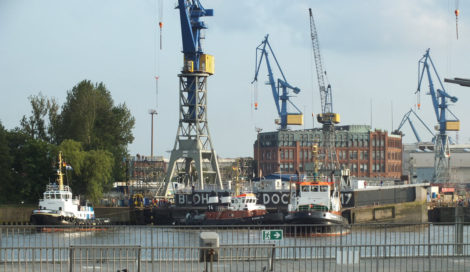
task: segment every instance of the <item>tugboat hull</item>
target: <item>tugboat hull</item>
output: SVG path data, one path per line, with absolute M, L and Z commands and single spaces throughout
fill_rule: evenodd
M 72 217 L 63 216 L 56 213 L 40 212 L 42 213 L 33 213 L 30 217 L 30 221 L 32 225 L 41 225 L 60 226 L 65 225 L 63 226 L 72 225 L 106 225 L 110 224 L 110 220 L 105 218 L 101 219 L 80 219 Z
M 300 236 L 320 236 L 343 235 L 349 233 L 349 227 L 347 219 L 341 216 L 330 212 L 312 211 L 307 211 L 303 212 L 296 212 L 288 214 L 285 218 L 286 223 L 290 225 L 296 225 L 292 228 L 288 228 L 287 234 L 291 235 Z
M 313 225 L 311 224 L 318 225 L 347 225 L 348 223 L 346 219 L 341 215 L 335 214 L 330 212 L 314 211 L 300 211 L 298 212 L 293 212 L 286 215 L 285 219 L 286 223 L 291 224 L 306 224 Z

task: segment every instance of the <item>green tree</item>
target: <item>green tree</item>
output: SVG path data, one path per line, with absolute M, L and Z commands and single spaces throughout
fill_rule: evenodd
M 11 196 L 10 192 L 15 189 L 13 184 L 11 168 L 13 158 L 11 157 L 7 139 L 7 133 L 0 121 L 0 175 L 1 179 L 0 186 L 0 203 L 7 203 Z
M 83 151 L 81 143 L 73 140 L 64 140 L 59 147 L 59 148 L 63 153 L 65 161 L 72 166 L 73 170 L 66 173 L 70 184 L 75 194 L 85 195 L 86 199 L 96 204 L 102 196 L 103 192 L 110 189 L 112 186 L 113 155 L 109 152 L 104 150 L 99 150 Z
M 101 150 L 92 150 L 86 153 L 82 169 L 81 170 L 83 180 L 86 182 L 86 191 L 87 199 L 94 203 L 98 203 L 99 199 L 101 199 L 104 190 L 109 190 L 112 186 L 112 179 L 113 157 L 111 153 L 107 151 Z
M 127 145 L 133 141 L 132 128 L 134 127 L 135 121 L 130 112 L 124 104 L 115 106 L 110 94 L 103 83 L 93 84 L 87 80 L 83 80 L 68 92 L 66 101 L 62 107 L 62 111 L 59 119 L 60 135 L 60 140 L 72 139 L 83 143 L 83 148 L 85 151 L 98 150 L 106 150 L 112 153 L 113 159 L 113 180 L 121 180 L 124 178 L 124 172 L 122 164 L 122 159 L 128 155 Z
M 32 108 L 30 117 L 23 116 L 23 117 L 20 123 L 22 130 L 33 139 L 38 139 L 52 143 L 56 143 L 57 137 L 58 113 L 59 107 L 57 103 L 54 99 L 49 99 L 40 93 L 37 95 L 33 95 L 29 97 L 30 103 Z
M 45 141 L 38 139 L 34 139 L 20 130 L 16 130 L 8 132 L 7 138 L 10 154 L 13 159 L 11 164 L 12 180 L 11 187 L 7 189 L 9 195 L 7 199 L 8 203 L 15 203 L 19 201 L 24 201 L 28 203 L 37 203 L 38 199 L 41 198 L 46 185 L 54 178 L 53 165 L 57 152 L 55 146 Z

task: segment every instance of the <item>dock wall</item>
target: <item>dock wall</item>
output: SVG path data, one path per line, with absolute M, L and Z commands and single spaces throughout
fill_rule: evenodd
M 411 202 L 396 204 L 381 205 L 362 207 L 358 207 L 348 210 L 346 214 L 352 223 L 369 223 L 373 222 L 382 223 L 424 223 L 428 221 L 428 215 L 425 201 L 414 201 L 416 202 Z
M 0 206 L 0 224 L 4 225 L 15 224 L 24 224 L 30 221 L 30 214 L 31 216 L 33 210 L 36 209 L 36 206 L 24 205 L 4 205 Z

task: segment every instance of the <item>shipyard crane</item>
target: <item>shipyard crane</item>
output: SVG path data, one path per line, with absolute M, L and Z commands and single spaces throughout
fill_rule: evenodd
M 180 15 L 182 44 L 184 59 L 183 67 L 179 76 L 179 124 L 173 150 L 172 149 L 164 187 L 160 194 L 168 195 L 170 186 L 174 176 L 178 180 L 183 182 L 185 186 L 197 185 L 200 189 L 204 189 L 205 183 L 216 183 L 219 188 L 223 189 L 217 156 L 213 147 L 209 131 L 207 115 L 207 83 L 208 77 L 214 74 L 214 59 L 212 55 L 205 54 L 202 48 L 201 41 L 204 37 L 200 31 L 208 28 L 200 18 L 204 17 L 213 16 L 213 9 L 204 9 L 199 0 L 178 0 L 177 8 Z M 177 169 L 177 161 L 184 160 L 184 169 Z
M 326 85 L 325 82 L 326 72 L 323 68 L 318 36 L 311 8 L 309 9 L 310 19 L 310 23 L 311 37 L 316 69 L 321 101 L 321 113 L 317 115 L 317 121 L 322 124 L 323 138 L 322 142 L 323 144 L 323 151 L 325 154 L 324 161 L 322 167 L 322 171 L 329 174 L 339 169 L 339 164 L 336 157 L 335 138 L 335 129 L 334 125 L 340 123 L 340 115 L 333 112 L 333 106 L 331 84 Z
M 401 136 L 405 135 L 401 132 L 402 127 L 408 122 L 410 126 L 417 141 L 418 142 L 422 142 L 421 138 L 411 118 L 412 114 L 417 118 L 420 122 L 432 136 L 432 142 L 436 141 L 435 140 L 435 136 L 433 132 L 429 127 L 417 114 L 413 109 L 410 109 L 403 117 L 397 129 L 392 132 L 392 134 L 397 135 L 401 135 Z
M 449 136 L 447 135 L 447 131 L 460 131 L 460 122 L 456 116 L 452 113 L 448 107 L 448 100 L 453 103 L 457 102 L 458 98 L 447 93 L 444 87 L 429 53 L 430 49 L 427 49 L 425 53 L 418 63 L 418 85 L 416 93 L 418 94 L 418 98 L 421 91 L 421 87 L 425 72 L 427 76 L 429 85 L 429 94 L 431 97 L 434 110 L 438 124 L 435 129 L 439 131 L 436 136 L 435 149 L 434 175 L 433 179 L 435 183 L 444 183 L 449 181 L 450 177 L 450 157 Z M 437 78 L 440 88 L 435 89 L 432 74 Z M 418 109 L 420 106 L 420 101 L 418 100 Z M 449 119 L 449 115 L 453 117 L 453 119 Z
M 267 67 L 269 80 L 266 84 L 271 86 L 271 90 L 280 120 L 275 122 L 281 126 L 280 127 L 281 130 L 286 130 L 288 125 L 303 125 L 303 113 L 290 100 L 289 90 L 291 90 L 297 95 L 300 91 L 299 87 L 295 87 L 288 83 L 268 40 L 269 35 L 266 35 L 265 38 L 256 49 L 255 74 L 252 84 L 257 82 L 260 69 L 261 68 L 263 59 L 265 59 Z M 277 85 L 274 79 L 273 71 L 270 63 L 268 49 L 273 58 L 282 77 L 277 79 Z M 294 112 L 288 112 L 288 102 L 296 111 Z

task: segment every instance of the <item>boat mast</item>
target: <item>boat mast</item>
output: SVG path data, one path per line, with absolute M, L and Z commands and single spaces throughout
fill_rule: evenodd
M 62 191 L 63 189 L 63 174 L 61 169 L 62 167 L 62 153 L 63 152 L 59 151 L 59 156 L 58 154 L 59 159 L 58 162 L 59 166 L 57 172 L 57 181 L 59 186 L 59 190 Z

